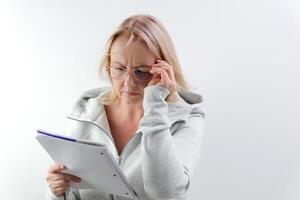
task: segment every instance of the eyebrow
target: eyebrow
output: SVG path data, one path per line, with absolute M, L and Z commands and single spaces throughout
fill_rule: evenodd
M 146 64 L 140 64 L 140 65 L 133 67 L 135 68 L 148 67 L 150 66 Z M 125 67 L 125 65 L 120 62 L 116 61 L 115 61 L 111 63 L 119 64 Z

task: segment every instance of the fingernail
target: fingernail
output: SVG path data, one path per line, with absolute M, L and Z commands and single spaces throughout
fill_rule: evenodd
M 81 181 L 81 178 L 77 177 L 73 177 L 73 180 L 77 182 Z

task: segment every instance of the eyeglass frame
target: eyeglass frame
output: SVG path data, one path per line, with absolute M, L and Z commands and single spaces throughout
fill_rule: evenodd
M 149 80 L 145 80 L 145 81 L 138 79 L 136 75 L 132 72 L 134 71 L 141 68 L 148 68 L 150 72 L 151 67 L 149 66 L 141 66 L 127 70 L 129 69 L 127 67 L 119 66 L 108 66 L 107 65 L 106 70 L 109 74 L 112 79 L 116 79 L 123 80 L 121 79 L 125 80 L 128 75 L 131 74 L 134 80 L 138 82 L 143 83 L 148 82 L 153 78 L 154 74 L 148 73 L 152 75 L 150 79 L 149 77 Z M 115 78 L 111 77 L 111 73 L 110 69 L 113 68 L 121 68 L 125 69 L 126 73 L 122 76 L 124 76 L 124 78 Z

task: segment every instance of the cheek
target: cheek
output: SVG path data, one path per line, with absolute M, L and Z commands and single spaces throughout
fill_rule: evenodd
M 142 96 L 144 96 L 144 92 L 145 86 L 140 86 L 139 89 Z
M 121 96 L 121 90 L 123 85 L 122 81 L 114 80 L 112 80 L 112 84 L 115 92 L 116 92 L 119 97 Z

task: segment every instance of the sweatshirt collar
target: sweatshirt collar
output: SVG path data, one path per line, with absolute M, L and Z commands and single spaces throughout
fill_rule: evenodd
M 103 95 L 110 91 L 113 88 L 110 86 L 106 87 L 97 88 L 84 92 L 76 103 L 72 111 L 68 116 L 68 118 L 77 120 L 90 122 L 98 126 L 108 133 L 111 133 L 109 125 L 104 107 L 104 105 L 100 103 L 99 99 Z M 171 125 L 179 121 L 185 121 L 189 117 L 191 113 L 196 113 L 204 115 L 204 113 L 201 109 L 203 100 L 201 95 L 192 92 L 184 91 L 178 91 L 179 96 L 179 100 L 175 103 L 168 103 L 168 116 L 170 120 Z

